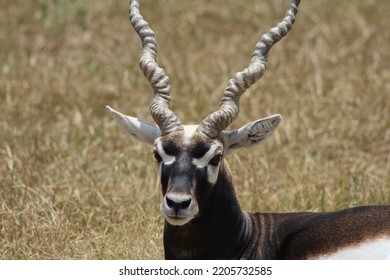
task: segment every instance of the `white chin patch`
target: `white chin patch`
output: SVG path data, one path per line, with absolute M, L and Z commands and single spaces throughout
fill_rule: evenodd
M 164 203 L 165 199 L 164 200 L 160 205 L 160 212 L 167 222 L 172 225 L 177 226 L 181 226 L 186 224 L 192 220 L 194 218 L 195 218 L 198 213 L 198 208 L 197 203 L 191 203 L 191 205 L 188 209 L 182 210 L 176 213 L 175 211 L 171 209 Z

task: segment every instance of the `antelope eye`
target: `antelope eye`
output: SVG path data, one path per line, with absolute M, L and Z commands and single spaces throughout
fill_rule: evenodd
M 219 155 L 215 155 L 209 162 L 209 164 L 214 165 L 212 166 L 217 166 L 221 160 L 222 156 L 221 154 L 217 154 Z
M 162 158 L 158 153 L 159 152 L 153 151 L 153 154 L 156 161 L 158 163 L 162 162 L 163 159 Z

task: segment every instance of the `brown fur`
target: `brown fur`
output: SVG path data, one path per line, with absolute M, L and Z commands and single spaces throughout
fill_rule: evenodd
M 258 236 L 252 235 L 252 242 L 257 244 L 243 256 L 244 258 L 279 259 L 305 259 L 314 258 L 321 255 L 325 255 L 333 253 L 342 248 L 350 247 L 369 240 L 384 237 L 390 238 L 390 206 L 362 206 L 335 212 L 321 213 L 285 213 L 278 214 L 274 213 L 264 214 L 259 213 L 251 214 L 253 228 L 258 228 Z

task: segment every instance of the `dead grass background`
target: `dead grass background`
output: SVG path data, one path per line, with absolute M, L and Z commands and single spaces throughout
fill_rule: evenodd
M 104 106 L 108 104 L 131 115 L 150 120 L 148 108 L 152 92 L 138 67 L 140 43 L 127 18 L 128 1 L 64 0 L 32 1 L 2 0 L 0 4 L 0 176 L 0 259 L 163 259 L 162 240 L 162 219 L 159 214 L 160 189 L 150 148 L 127 137 L 114 121 L 105 115 Z M 267 74 L 242 97 L 242 112 L 232 128 L 273 113 L 281 113 L 284 119 L 275 136 L 262 146 L 249 150 L 242 150 L 228 158 L 233 173 L 242 207 L 249 211 L 330 211 L 358 205 L 390 203 L 390 39 L 389 25 L 390 2 L 377 0 L 310 0 L 303 0 L 293 31 L 271 50 Z M 248 64 L 253 48 L 259 37 L 282 18 L 288 4 L 287 0 L 205 1 L 144 0 L 141 4 L 142 12 L 156 32 L 159 49 L 158 63 L 164 67 L 173 85 L 172 107 L 184 123 L 198 122 L 217 107 L 228 79 Z

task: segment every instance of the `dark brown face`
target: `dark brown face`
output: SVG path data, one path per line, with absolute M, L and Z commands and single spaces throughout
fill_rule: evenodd
M 163 200 L 161 204 L 160 211 L 168 223 L 179 226 L 186 224 L 198 215 L 212 190 L 213 185 L 217 182 L 220 165 L 223 154 L 223 146 L 221 142 L 217 140 L 212 140 L 200 133 L 196 133 L 193 126 L 185 126 L 184 132 L 176 132 L 156 139 L 154 145 L 154 154 L 159 167 L 159 171 L 162 185 Z

